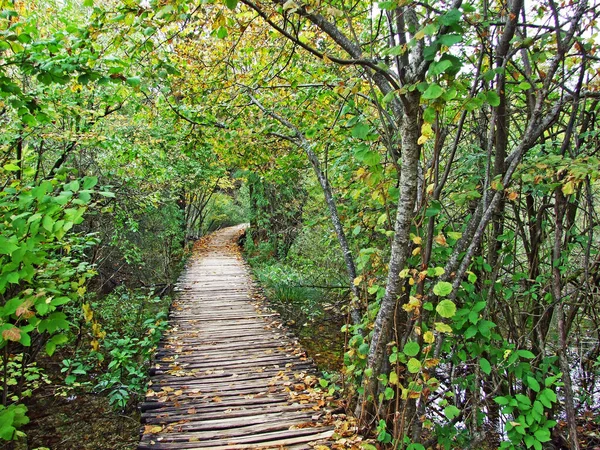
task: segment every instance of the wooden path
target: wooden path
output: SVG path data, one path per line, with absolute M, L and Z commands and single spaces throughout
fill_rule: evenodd
M 252 281 L 234 242 L 244 228 L 232 227 L 215 233 L 202 250 L 197 248 L 178 284 L 180 294 L 172 309 L 170 319 L 171 328 L 159 348 L 152 373 L 151 386 L 142 408 L 143 434 L 138 449 L 289 449 L 312 448 L 316 443 L 320 445 L 333 434 L 333 429 L 313 421 L 320 415 L 319 407 L 306 389 L 308 384 L 315 383 L 314 368 L 300 348 L 256 307 L 252 298 Z

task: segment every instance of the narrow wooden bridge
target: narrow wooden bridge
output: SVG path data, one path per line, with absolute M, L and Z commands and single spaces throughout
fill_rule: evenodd
M 180 293 L 171 311 L 171 327 L 160 346 L 154 366 L 150 390 L 142 407 L 143 434 L 138 449 L 265 449 L 272 448 L 301 449 L 323 444 L 333 433 L 333 428 L 318 423 L 320 404 L 306 388 L 315 381 L 314 367 L 294 341 L 259 309 L 252 298 L 252 281 L 234 242 L 244 228 L 233 227 L 215 233 L 203 246 L 197 246 L 190 262 L 178 285 Z

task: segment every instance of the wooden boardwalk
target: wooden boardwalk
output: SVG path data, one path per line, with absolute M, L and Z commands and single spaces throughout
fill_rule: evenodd
M 197 248 L 178 284 L 180 293 L 171 311 L 170 330 L 161 343 L 152 372 L 151 386 L 142 408 L 143 434 L 138 449 L 264 449 L 277 448 L 294 449 L 311 448 L 318 442 L 321 446 L 334 430 L 315 421 L 320 414 L 318 406 L 305 388 L 315 380 L 314 367 L 298 346 L 257 308 L 252 298 L 252 281 L 234 243 L 243 227 L 232 227 L 215 233 L 202 249 Z

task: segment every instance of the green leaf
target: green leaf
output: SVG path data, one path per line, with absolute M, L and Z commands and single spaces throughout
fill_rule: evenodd
M 453 8 L 440 17 L 440 21 L 443 25 L 450 26 L 457 24 L 460 20 L 462 16 L 462 12 L 459 10 L 455 8 Z
M 370 129 L 369 125 L 365 123 L 361 122 L 359 122 L 353 127 L 352 132 L 352 137 L 359 139 L 364 139 L 368 136 Z
M 418 373 L 421 369 L 421 362 L 418 360 L 414 358 L 410 358 L 407 364 L 407 368 L 410 373 Z
M 496 107 L 500 105 L 500 98 L 498 94 L 494 91 L 487 91 L 486 93 L 486 97 L 487 101 L 491 106 Z
M 459 416 L 460 413 L 460 409 L 453 405 L 450 405 L 444 408 L 444 415 L 450 420 L 451 420 Z
M 542 428 L 537 430 L 534 433 L 534 435 L 538 441 L 543 442 L 547 442 L 551 440 L 551 434 L 549 430 L 547 429 Z
M 216 35 L 219 39 L 223 39 L 227 37 L 228 35 L 228 30 L 226 27 L 222 26 L 221 26 L 217 29 L 216 34 Z
M 481 369 L 485 374 L 490 375 L 491 371 L 491 365 L 489 361 L 485 358 L 481 358 L 479 361 L 479 364 Z
M 19 341 L 20 344 L 26 347 L 29 347 L 31 344 L 31 339 L 30 335 L 26 333 L 21 330 L 21 337 Z
M 4 170 L 9 171 L 19 171 L 20 169 L 21 168 L 17 165 L 12 163 L 10 163 L 3 166 Z
M 48 355 L 48 356 L 52 356 L 54 353 L 56 349 L 56 344 L 51 341 L 48 341 L 45 348 Z
M 445 318 L 449 318 L 453 317 L 456 313 L 456 306 L 454 302 L 450 300 L 446 299 L 440 302 L 436 307 L 436 311 L 440 316 Z
M 541 387 L 540 386 L 539 382 L 534 378 L 530 376 L 527 376 L 526 381 L 527 379 L 527 384 L 531 390 L 532 389 L 535 392 L 540 392 Z
M 384 396 L 385 400 L 390 400 L 394 398 L 394 396 L 395 392 L 393 388 L 389 387 L 387 387 L 384 392 Z
M 93 7 L 94 1 L 95 0 L 84 0 L 83 5 L 85 7 Z
M 494 398 L 494 401 L 501 406 L 505 406 L 509 404 L 509 402 L 510 402 L 508 398 L 501 396 Z
M 425 215 L 427 217 L 431 217 L 435 216 L 441 212 L 441 205 L 440 201 L 432 200 L 429 206 L 426 210 Z
M 545 388 L 538 396 L 542 402 L 544 404 L 543 399 L 547 399 L 548 401 L 552 403 L 556 403 L 557 401 L 557 397 L 555 392 L 548 388 Z
M 443 281 L 440 281 L 434 286 L 433 290 L 434 294 L 440 297 L 443 297 L 449 295 L 452 291 L 452 284 L 448 282 Z
M 93 188 L 97 183 L 98 185 L 98 177 L 83 177 L 83 189 L 86 190 Z
M 31 127 L 34 127 L 38 125 L 38 121 L 37 120 L 33 115 L 29 114 L 24 114 L 21 118 L 22 122 Z
M 412 342 L 408 342 L 404 345 L 403 352 L 408 356 L 416 356 L 419 352 L 420 351 L 420 347 L 418 343 L 414 342 L 410 341 Z
M 373 166 L 378 164 L 381 160 L 381 156 L 376 151 L 372 151 L 368 145 L 361 143 L 356 147 L 354 151 L 354 155 L 357 159 L 359 161 L 369 166 Z
M 534 359 L 535 357 L 535 356 L 531 351 L 525 350 L 518 350 L 517 353 L 520 356 L 526 359 Z
M 438 38 L 436 42 L 442 45 L 449 47 L 462 41 L 462 37 L 461 35 L 453 34 L 446 34 L 448 35 L 443 35 Z
M 425 91 L 422 96 L 423 99 L 427 99 L 429 100 L 438 98 L 442 95 L 444 91 L 442 87 L 435 83 L 429 85 L 429 86 Z
M 445 60 L 441 60 L 437 62 L 432 63 L 429 69 L 429 73 L 431 76 L 435 76 L 443 74 L 446 70 L 453 66 L 453 62 L 447 59 Z
M 139 87 L 141 83 L 141 81 L 140 77 L 129 77 L 126 80 L 127 84 L 135 88 Z
M 31 36 L 29 34 L 25 33 L 22 33 L 18 35 L 18 41 L 25 44 L 30 43 L 32 40 Z
M 10 255 L 20 247 L 3 236 L 0 236 L 0 254 L 3 254 Z
M 230 10 L 234 10 L 236 7 L 238 3 L 238 0 L 225 0 L 225 4 Z

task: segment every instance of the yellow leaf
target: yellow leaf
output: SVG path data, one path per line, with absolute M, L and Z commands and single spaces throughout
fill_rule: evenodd
M 93 316 L 93 311 L 92 311 L 90 306 L 88 303 L 84 303 L 82 307 L 84 316 L 86 323 L 88 323 L 92 320 Z
M 420 254 L 421 250 L 421 247 L 417 247 L 412 251 L 412 255 L 415 256 L 419 254 Z
M 361 276 L 359 276 L 354 279 L 353 284 L 356 286 L 360 285 L 361 281 L 362 283 L 363 277 Z
M 442 246 L 447 246 L 447 242 L 445 236 L 441 233 L 434 238 L 434 240 L 435 242 Z
M 422 29 L 417 32 L 414 37 L 415 37 L 416 40 L 420 40 L 424 38 L 425 34 L 424 30 Z
M 435 329 L 439 332 L 444 333 L 450 333 L 453 331 L 451 327 L 447 324 L 442 322 L 437 322 L 433 325 L 435 325 Z
M 515 201 L 518 197 L 518 193 L 514 191 L 509 192 L 508 196 L 509 201 Z
M 424 333 L 423 338 L 424 342 L 428 343 L 429 344 L 433 343 L 435 341 L 435 337 L 433 333 L 430 331 L 428 331 Z
M 393 385 L 397 385 L 398 383 L 398 376 L 396 372 L 394 371 L 395 372 L 391 372 L 389 378 L 389 384 Z
M 94 351 L 98 351 L 99 347 L 99 342 L 95 339 L 93 340 L 92 340 L 90 344 L 92 348 Z
M 412 237 L 413 244 L 414 242 L 416 245 L 420 245 L 422 242 L 422 238 L 419 236 L 416 236 Z
M 433 129 L 432 128 L 431 123 L 427 122 L 424 122 L 421 128 L 421 133 L 422 135 L 427 137 L 428 138 L 434 135 Z
M 573 181 L 568 181 L 563 185 L 561 189 L 563 194 L 566 195 L 570 195 L 574 193 L 574 185 Z
M 424 135 L 421 135 L 418 139 L 417 143 L 419 144 L 417 145 L 422 145 L 428 141 L 426 140 L 430 139 L 426 136 Z

